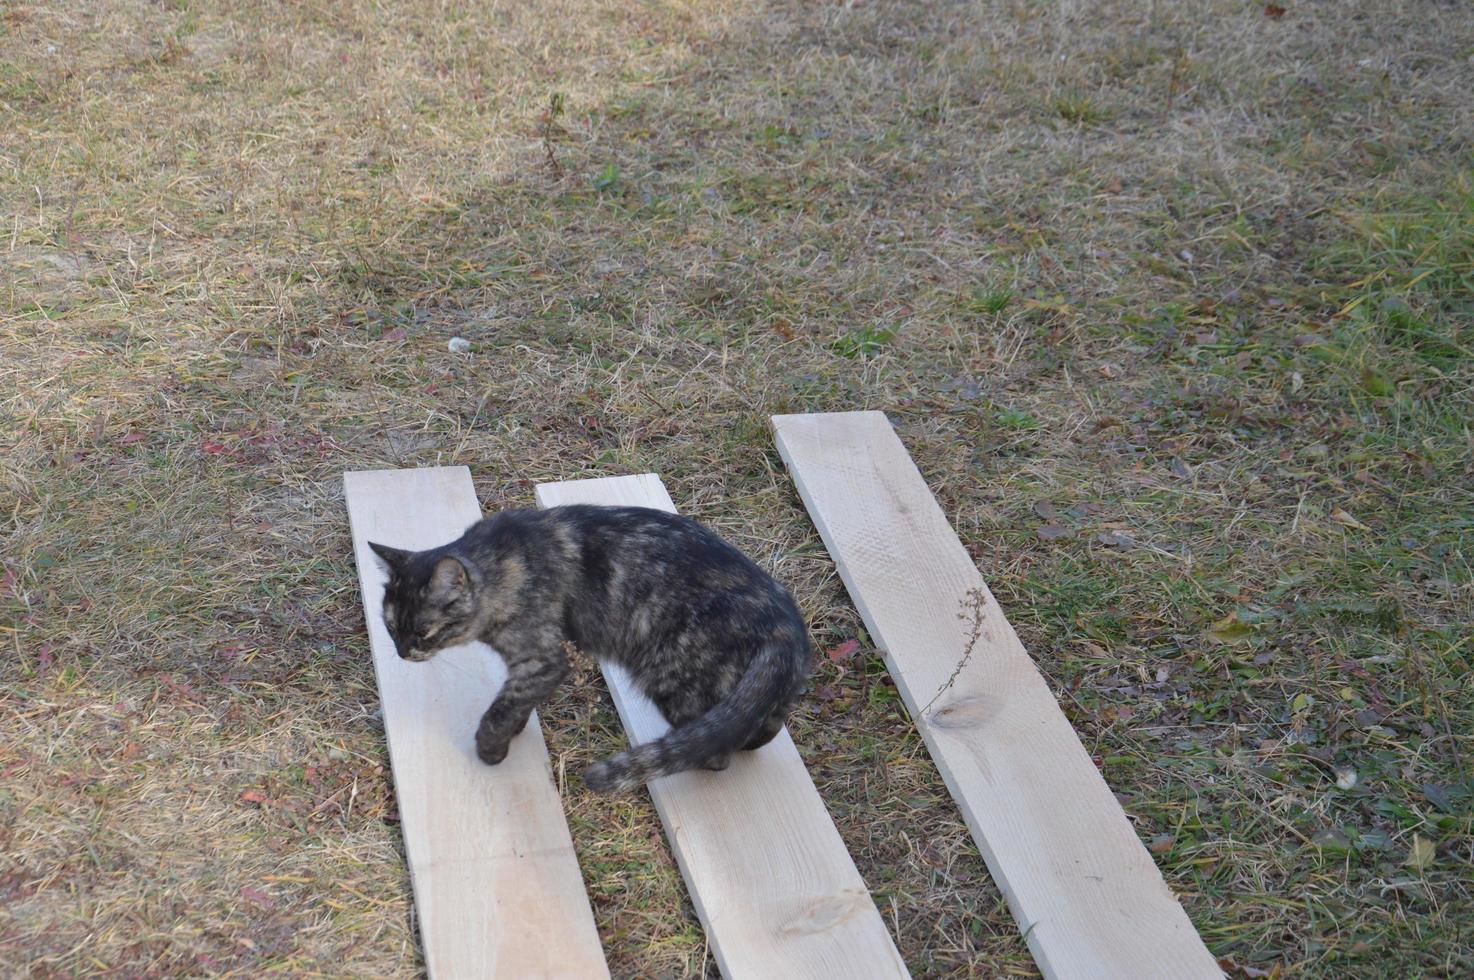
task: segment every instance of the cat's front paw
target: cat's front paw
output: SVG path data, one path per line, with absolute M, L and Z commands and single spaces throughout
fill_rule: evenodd
M 496 765 L 505 759 L 509 751 L 509 740 L 503 740 L 499 741 L 481 738 L 478 734 L 477 743 L 477 755 L 482 762 L 488 765 Z

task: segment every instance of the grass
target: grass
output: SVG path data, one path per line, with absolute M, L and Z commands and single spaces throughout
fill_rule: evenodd
M 1035 967 L 776 458 L 764 420 L 774 412 L 886 409 L 1190 916 L 1230 969 L 1322 977 L 1467 975 L 1471 962 L 1471 462 L 1474 29 L 1459 4 L 1304 3 L 1267 17 L 1262 4 L 807 4 L 737 0 L 656 4 L 267 4 L 246 14 L 214 0 L 9 5 L 0 16 L 0 640 L 0 957 L 28 976 L 259 973 L 407 976 L 421 969 L 339 486 L 344 468 L 467 463 L 487 509 L 531 505 L 533 481 L 657 470 L 680 506 L 739 542 L 794 588 L 823 648 L 862 641 L 852 662 L 823 665 L 792 733 L 915 976 L 1031 975 Z M 647 798 L 602 801 L 569 778 L 561 792 L 615 975 L 703 975 L 713 968 Z M 541 713 L 555 761 L 571 772 L 620 745 L 619 725 L 597 680 L 586 672 Z

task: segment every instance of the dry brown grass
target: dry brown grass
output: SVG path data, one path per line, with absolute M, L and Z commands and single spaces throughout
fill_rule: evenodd
M 764 418 L 779 411 L 885 408 L 1212 948 L 1236 964 L 1319 976 L 1468 974 L 1471 861 L 1470 326 L 1474 30 L 1464 3 L 1301 2 L 1276 19 L 1252 2 L 764 2 L 261 3 L 243 11 L 217 1 L 19 3 L 0 10 L 0 390 L 1 628 L 14 653 L 0 669 L 0 962 L 21 975 L 413 975 L 420 967 L 338 482 L 346 468 L 468 463 L 487 509 L 530 504 L 533 480 L 657 470 L 681 508 L 739 541 L 793 586 L 826 649 L 864 633 L 772 449 Z M 1031 974 L 1034 965 L 873 650 L 826 667 L 793 734 L 913 973 L 923 977 Z M 597 800 L 569 778 L 563 794 L 604 943 L 617 976 L 700 975 L 711 964 L 647 799 Z M 588 674 L 542 714 L 556 763 L 571 772 L 619 743 L 618 720 Z

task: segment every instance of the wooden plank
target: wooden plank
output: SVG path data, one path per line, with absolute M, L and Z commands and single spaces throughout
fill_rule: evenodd
M 907 970 L 786 729 L 760 750 L 739 753 L 725 772 L 686 772 L 651 782 L 649 789 L 721 972 L 728 978 L 872 978 L 908 976 Z M 676 512 L 658 476 L 646 475 L 540 484 L 536 492 L 540 505 L 595 504 L 641 506 Z M 624 726 L 635 745 L 662 736 L 670 727 L 661 714 L 632 684 L 621 668 L 603 670 Z
M 366 541 L 419 550 L 448 543 L 482 516 L 469 473 L 466 467 L 344 473 L 344 486 L 426 964 L 431 977 L 582 978 L 609 976 L 535 714 L 500 765 L 489 768 L 477 759 L 473 742 L 477 723 L 505 678 L 505 666 L 480 643 L 445 650 L 427 663 L 401 661 L 381 618 L 384 573 Z
M 878 412 L 775 416 L 777 446 L 863 620 L 884 655 L 901 694 L 1045 976 L 1055 978 L 1218 977 L 1222 973 L 1135 833 L 884 415 Z

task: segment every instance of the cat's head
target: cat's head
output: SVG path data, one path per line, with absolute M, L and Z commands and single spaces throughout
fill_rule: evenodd
M 416 662 L 427 660 L 440 650 L 473 640 L 476 632 L 476 603 L 474 586 L 467 565 L 455 557 L 434 551 L 413 552 L 368 542 L 389 573 L 383 604 L 384 621 L 401 658 Z

